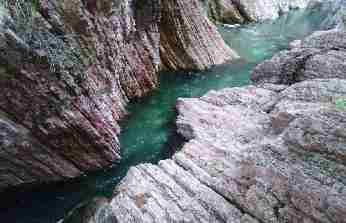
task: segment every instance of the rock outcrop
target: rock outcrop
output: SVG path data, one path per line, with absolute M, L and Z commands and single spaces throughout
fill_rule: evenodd
M 249 222 L 253 223 L 286 222 L 317 222 L 340 223 L 346 222 L 346 154 L 345 150 L 346 140 L 346 78 L 331 78 L 327 79 L 316 79 L 284 84 L 261 83 L 261 85 L 212 91 L 200 98 L 179 99 L 177 103 L 178 116 L 177 121 L 178 132 L 188 141 L 171 159 L 161 161 L 158 165 L 144 164 L 131 168 L 127 175 L 115 190 L 115 195 L 110 204 L 119 222 Z M 318 45 L 315 35 L 309 38 L 309 44 Z M 337 46 L 342 46 L 342 42 L 337 42 Z M 339 33 L 334 33 L 336 39 Z
M 160 63 L 160 32 L 160 20 L 163 9 L 169 15 L 178 15 L 185 23 L 169 23 L 171 29 L 179 33 L 172 33 L 178 42 L 184 44 L 185 48 L 173 48 L 162 53 L 163 58 L 166 52 L 189 56 L 190 60 L 171 68 L 203 69 L 230 59 L 233 53 L 225 44 L 214 27 L 202 16 L 191 19 L 193 15 L 178 7 L 192 8 L 194 13 L 198 13 L 198 7 L 194 1 L 184 1 L 184 5 L 167 8 L 170 4 L 168 0 L 133 1 L 57 0 L 38 0 L 36 5 L 28 5 L 26 1 L 5 1 L 7 10 L 0 9 L 0 111 L 5 112 L 12 122 L 1 118 L 1 135 L 5 135 L 0 141 L 0 189 L 19 184 L 45 182 L 79 176 L 86 172 L 112 165 L 120 159 L 120 148 L 117 136 L 121 130 L 117 122 L 126 114 L 125 106 L 131 98 L 143 96 L 158 85 L 157 73 Z M 189 41 L 199 41 L 194 49 Z M 196 26 L 202 26 L 202 32 L 191 28 Z M 185 30 L 185 25 L 191 26 Z
M 239 23 L 261 21 L 278 18 L 281 14 L 287 12 L 291 9 L 296 8 L 304 8 L 308 6 L 311 0 L 203 0 L 207 2 L 207 7 L 208 15 L 213 19 L 220 22 L 233 24 L 234 23 Z
M 199 0 L 162 0 L 162 5 L 163 11 L 160 26 L 161 42 L 160 46 L 162 63 L 163 69 L 178 70 L 188 70 L 203 70 L 208 68 L 212 65 L 222 64 L 233 59 L 238 58 L 238 55 L 229 48 L 225 43 L 214 25 L 205 17 Z
M 317 78 L 339 78 L 346 79 L 346 32 L 335 30 L 330 31 L 323 31 L 317 32 L 302 41 L 295 41 L 292 45 L 293 49 L 284 51 L 278 54 L 256 67 L 253 72 L 252 79 L 255 83 L 289 84 L 305 80 Z
M 189 142 L 170 160 L 161 161 L 158 166 L 146 164 L 131 168 L 127 176 L 117 188 L 117 194 L 111 203 L 119 222 L 345 222 L 346 175 L 345 144 L 346 110 L 338 110 L 334 101 L 346 97 L 346 81 L 338 79 L 307 81 L 290 86 L 267 86 L 263 88 L 251 86 L 243 88 L 224 89 L 218 92 L 213 91 L 199 99 L 180 99 L 177 106 L 179 113 L 178 122 L 178 130 Z

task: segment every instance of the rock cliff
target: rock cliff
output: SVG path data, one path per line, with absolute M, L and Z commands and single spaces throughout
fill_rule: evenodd
M 131 168 L 127 175 L 115 190 L 115 195 L 110 204 L 119 222 L 238 222 L 242 223 L 297 222 L 315 222 L 342 223 L 346 222 L 346 155 L 345 151 L 346 139 L 346 77 L 339 74 L 346 72 L 342 65 L 337 65 L 339 72 L 316 78 L 315 74 L 298 79 L 292 79 L 288 82 L 266 82 L 267 78 L 259 81 L 257 86 L 251 86 L 212 91 L 200 98 L 179 99 L 177 103 L 178 116 L 177 121 L 177 130 L 187 141 L 183 148 L 170 159 L 161 161 L 158 165 L 144 164 Z M 318 50 L 323 42 L 324 50 L 320 55 L 328 62 L 320 64 L 316 69 L 329 70 L 329 58 L 335 59 L 328 54 L 328 49 L 336 50 L 340 53 L 345 51 L 345 43 L 339 42 L 340 32 L 316 33 L 302 42 L 300 48 L 310 45 L 312 49 Z M 274 64 L 270 60 L 259 66 L 254 72 L 254 77 L 259 80 L 257 73 L 265 64 L 270 62 L 273 70 L 289 62 Z M 291 75 L 291 69 L 281 70 L 280 76 Z M 337 59 L 345 61 L 346 55 L 340 54 Z M 301 63 L 295 60 L 298 68 Z
M 311 0 L 204 0 L 207 4 L 207 10 L 210 17 L 216 21 L 232 24 L 237 23 L 260 21 L 277 18 L 281 14 L 287 12 L 291 9 L 296 8 L 306 8 Z
M 161 44 L 161 56 L 163 68 L 177 70 L 182 69 L 201 70 L 209 68 L 210 66 L 224 63 L 238 57 L 236 53 L 229 49 L 218 32 L 215 26 L 204 16 L 201 4 L 198 0 L 162 0 L 163 13 L 160 24 Z
M 6 114 L 6 119 L 0 118 L 0 190 L 5 187 L 22 184 L 52 181 L 79 176 L 86 172 L 115 164 L 120 158 L 120 146 L 117 136 L 121 130 L 117 122 L 126 114 L 125 106 L 131 98 L 140 97 L 158 86 L 157 72 L 160 64 L 160 48 L 166 50 L 161 53 L 161 58 L 170 58 L 170 63 L 177 66 L 166 66 L 172 69 L 203 69 L 230 60 L 234 54 L 225 44 L 212 24 L 203 16 L 194 17 L 202 8 L 193 0 L 172 6 L 169 0 L 152 0 L 148 1 L 136 0 L 100 1 L 90 0 L 38 0 L 32 5 L 25 1 L 4 1 L 0 11 L 0 111 Z M 189 59 L 182 64 L 175 61 L 177 57 L 166 57 L 166 53 L 175 54 Z M 169 33 L 160 26 L 161 16 L 167 24 L 173 32 Z M 185 47 L 181 48 L 165 38 L 167 34 Z M 175 14 L 182 21 L 177 23 L 170 21 Z M 180 7 L 191 8 L 191 12 Z M 191 44 L 196 40 L 200 44 Z M 201 29 L 193 29 L 199 25 Z M 167 14 L 163 17 L 162 10 Z

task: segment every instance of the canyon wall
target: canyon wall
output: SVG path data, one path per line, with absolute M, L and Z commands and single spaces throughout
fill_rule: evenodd
M 270 19 L 274 19 L 278 18 L 280 14 L 287 12 L 291 9 L 298 8 L 306 8 L 311 0 L 202 0 L 206 2 L 208 14 L 213 20 L 229 24 L 251 22 L 258 22 Z
M 117 136 L 121 130 L 117 122 L 126 114 L 125 106 L 131 98 L 140 97 L 158 86 L 157 72 L 161 63 L 160 52 L 161 37 L 167 31 L 160 31 L 160 21 L 163 9 L 169 15 L 177 15 L 189 24 L 169 23 L 177 41 L 189 47 L 181 49 L 171 45 L 172 49 L 162 52 L 161 57 L 165 57 L 166 53 L 189 55 L 190 60 L 185 62 L 184 66 L 168 67 L 174 69 L 203 69 L 232 59 L 233 52 L 225 44 L 214 27 L 202 16 L 192 19 L 193 14 L 180 8 L 185 7 L 193 9 L 194 14 L 201 10 L 194 0 L 171 8 L 164 8 L 170 5 L 169 0 L 152 0 L 148 1 L 136 0 L 99 1 L 91 0 L 39 0 L 37 5 L 29 6 L 23 1 L 16 5 L 8 1 L 5 10 L 1 8 L 0 21 L 0 112 L 0 189 L 15 185 L 54 181 L 79 176 L 85 173 L 115 164 L 120 158 L 120 146 Z M 189 53 L 196 39 L 209 45 L 198 44 L 194 53 Z M 206 24 L 201 32 L 190 27 Z M 191 26 L 185 30 L 184 25 Z M 222 50 L 222 54 L 217 53 Z
M 161 45 L 161 56 L 163 69 L 177 70 L 182 69 L 201 70 L 209 68 L 211 64 L 215 65 L 224 63 L 238 57 L 236 53 L 229 49 L 218 32 L 215 26 L 204 16 L 200 2 L 197 0 L 162 0 L 163 13 L 160 23 Z

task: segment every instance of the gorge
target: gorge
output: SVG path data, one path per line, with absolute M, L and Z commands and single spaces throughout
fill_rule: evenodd
M 271 57 L 275 53 L 286 48 L 289 42 L 296 39 L 300 39 L 315 30 L 321 29 L 328 12 L 313 11 L 295 11 L 284 15 L 277 20 L 255 25 L 246 25 L 235 28 L 219 25 L 219 30 L 228 44 L 242 58 L 232 63 L 215 67 L 205 72 L 195 73 L 179 71 L 174 73 L 163 71 L 160 76 L 161 82 L 160 90 L 154 92 L 143 100 L 139 99 L 128 107 L 130 115 L 123 125 L 123 131 L 120 136 L 121 145 L 123 149 L 122 160 L 117 168 L 112 169 L 107 172 L 91 174 L 87 179 L 80 179 L 70 184 L 61 184 L 54 189 L 43 192 L 38 190 L 31 195 L 24 194 L 24 198 L 13 199 L 17 201 L 22 200 L 22 204 L 5 210 L 1 216 L 9 221 L 26 222 L 55 222 L 65 214 L 67 210 L 82 200 L 95 196 L 96 192 L 110 195 L 114 187 L 126 173 L 128 167 L 140 163 L 151 162 L 156 163 L 160 160 L 170 157 L 170 152 L 167 146 L 170 137 L 174 132 L 175 105 L 177 97 L 199 97 L 212 89 L 220 89 L 226 87 L 250 85 L 250 74 L 253 68 L 260 62 Z M 177 63 L 178 58 L 190 58 L 179 52 L 179 54 L 167 53 L 170 57 L 162 60 L 167 62 L 163 64 L 166 69 L 186 69 L 184 62 L 193 63 L 188 60 Z M 129 98 L 135 98 L 145 93 L 137 91 L 146 87 L 131 86 L 125 90 Z M 195 66 L 189 68 L 193 70 L 205 68 L 205 63 L 217 63 L 218 59 L 214 61 L 195 61 Z M 234 53 L 229 50 L 230 57 L 218 51 L 223 58 L 236 57 Z M 191 58 L 197 58 L 201 51 L 193 51 Z M 173 52 L 178 52 L 169 46 L 168 38 L 165 47 Z M 132 80 L 124 79 L 120 83 L 132 83 Z M 48 124 L 55 128 L 54 119 Z M 67 188 L 64 195 L 64 189 L 58 187 L 62 185 Z M 102 50 L 101 55 L 109 55 Z M 151 69 L 157 69 L 155 63 Z M 124 73 L 124 78 L 131 77 Z M 111 102 L 104 101 L 106 106 Z M 102 66 L 95 69 L 105 69 Z M 90 159 L 81 157 L 84 161 Z M 8 198 L 13 198 L 11 192 Z M 167 36 L 172 37 L 172 32 Z M 133 60 L 132 53 L 129 57 Z M 150 52 L 152 56 L 156 52 Z M 122 108 L 117 109 L 125 112 Z M 213 50 L 216 46 L 211 46 Z

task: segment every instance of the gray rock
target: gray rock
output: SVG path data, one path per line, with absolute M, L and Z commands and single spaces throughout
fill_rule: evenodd
M 186 99 L 179 99 L 177 105 L 179 115 L 177 121 L 178 131 L 188 141 L 172 159 L 161 161 L 158 165 L 144 164 L 131 168 L 126 177 L 117 188 L 111 204 L 120 222 L 276 222 L 331 222 L 340 223 L 345 222 L 346 196 L 346 158 L 345 153 L 346 137 L 345 130 L 346 110 L 337 107 L 335 101 L 346 96 L 346 81 L 341 79 L 318 79 L 287 86 L 276 86 L 266 84 L 261 87 L 252 86 L 212 91 L 200 98 Z
M 209 15 L 212 19 L 220 22 L 233 24 L 234 23 L 256 22 L 260 22 L 266 20 L 279 18 L 280 14 L 287 12 L 291 9 L 296 8 L 306 8 L 311 0 L 204 0 L 207 4 L 207 10 Z
M 345 50 L 346 48 L 346 41 L 345 36 L 346 38 L 346 32 L 341 31 L 337 30 L 328 30 L 326 31 L 318 31 L 307 37 L 303 40 L 302 41 L 301 47 L 304 48 L 313 48 L 329 50 L 330 49 L 334 49 Z
M 270 59 L 258 65 L 253 72 L 251 78 L 256 84 L 268 83 L 289 85 L 301 81 L 318 78 L 337 78 L 346 79 L 346 32 L 333 30 L 331 31 L 326 31 L 316 32 L 299 43 L 294 45 L 290 50 L 281 52 Z

